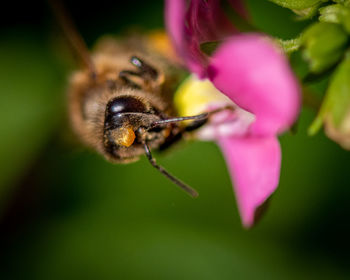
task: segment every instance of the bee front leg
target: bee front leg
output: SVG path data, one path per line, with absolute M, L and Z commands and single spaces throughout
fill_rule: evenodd
M 137 67 L 138 71 L 136 71 L 124 70 L 119 73 L 119 78 L 123 80 L 126 84 L 130 86 L 139 89 L 143 87 L 138 84 L 140 83 L 151 90 L 156 90 L 158 82 L 159 76 L 158 71 L 153 67 L 146 63 L 142 60 L 136 56 L 132 56 L 130 60 L 131 64 Z M 134 76 L 134 79 L 130 78 Z M 137 80 L 136 82 L 133 80 Z
M 129 78 L 130 76 L 134 76 L 138 77 L 140 76 L 139 73 L 127 70 L 124 70 L 119 72 L 119 78 L 124 81 L 124 83 L 131 87 L 139 89 L 141 89 L 141 86 L 136 83 Z
M 132 56 L 130 60 L 131 63 L 139 69 L 139 75 L 143 77 L 144 79 L 153 80 L 153 81 L 157 80 L 157 79 L 159 75 L 157 70 L 156 69 L 139 58 L 135 56 Z

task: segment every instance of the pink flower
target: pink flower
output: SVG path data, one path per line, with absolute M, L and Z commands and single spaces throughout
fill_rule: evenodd
M 234 27 L 226 17 L 220 6 L 219 0 L 195 0 L 191 1 L 181 0 L 167 0 L 165 12 L 167 28 L 176 51 L 183 60 L 188 69 L 202 79 L 208 78 L 217 89 L 228 97 L 238 107 L 229 117 L 213 117 L 212 124 L 203 129 L 211 131 L 211 137 L 215 139 L 221 148 L 226 159 L 233 183 L 239 210 L 244 227 L 251 227 L 256 220 L 258 211 L 275 190 L 279 181 L 281 161 L 281 151 L 277 136 L 291 126 L 298 116 L 300 104 L 300 91 L 296 80 L 290 68 L 287 60 L 279 48 L 265 35 L 253 33 L 247 34 L 238 33 Z M 221 44 L 210 57 L 201 52 L 200 43 L 219 40 Z M 230 1 L 233 8 L 239 8 L 238 13 L 243 14 L 244 10 L 240 1 Z M 214 104 L 210 103 L 208 108 Z

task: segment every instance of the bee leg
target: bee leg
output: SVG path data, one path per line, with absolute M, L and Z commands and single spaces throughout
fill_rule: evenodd
M 147 158 L 153 167 L 157 169 L 161 173 L 171 181 L 174 183 L 186 192 L 191 196 L 193 197 L 197 197 L 198 196 L 198 192 L 180 180 L 175 177 L 166 170 L 161 166 L 157 164 L 155 159 L 154 159 L 148 146 L 146 143 L 147 142 L 143 142 L 144 147 Z
M 178 129 L 180 130 L 174 133 L 171 133 L 167 138 L 165 142 L 159 146 L 158 150 L 161 151 L 166 150 L 173 145 L 181 140 L 183 136 L 183 132 L 182 129 Z
M 157 70 L 156 69 L 139 58 L 135 56 L 132 56 L 130 60 L 131 63 L 139 69 L 139 75 L 145 78 L 146 79 L 152 80 L 156 80 L 157 79 L 159 75 Z
M 147 89 L 147 87 L 151 90 L 155 90 L 157 89 L 157 85 L 156 85 L 159 75 L 157 70 L 139 58 L 135 56 L 132 56 L 130 60 L 131 63 L 138 68 L 138 69 L 137 73 L 136 71 L 124 70 L 119 73 L 119 78 L 121 79 L 127 84 L 132 87 L 140 89 L 142 87 L 139 85 L 130 78 L 128 77 L 133 76 L 140 79 L 142 83 L 142 80 L 144 85 Z
M 124 70 L 119 72 L 119 78 L 123 80 L 126 84 L 132 87 L 139 89 L 141 89 L 141 86 L 137 84 L 131 80 L 130 80 L 128 76 L 139 76 L 139 73 L 127 70 Z

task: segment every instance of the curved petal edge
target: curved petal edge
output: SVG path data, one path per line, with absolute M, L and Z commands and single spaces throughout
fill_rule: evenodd
M 211 59 L 208 69 L 208 77 L 219 90 L 225 94 L 236 104 L 242 108 L 252 113 L 256 116 L 256 122 L 251 126 L 251 134 L 260 136 L 269 135 L 274 135 L 282 132 L 292 125 L 298 116 L 300 107 L 300 88 L 287 60 L 281 50 L 268 38 L 259 34 L 245 34 L 233 36 L 218 48 Z
M 218 143 L 226 160 L 231 178 L 232 179 L 238 207 L 243 226 L 249 228 L 253 226 L 257 219 L 258 210 L 267 200 L 276 189 L 278 185 L 280 173 L 281 161 L 281 152 L 279 143 L 276 137 L 257 138 L 253 137 L 248 138 L 244 137 L 240 138 L 225 138 L 223 137 L 219 139 Z

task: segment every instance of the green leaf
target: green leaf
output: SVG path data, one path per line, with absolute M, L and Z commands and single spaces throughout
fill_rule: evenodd
M 306 9 L 298 10 L 295 9 L 292 11 L 298 15 L 297 19 L 300 20 L 304 20 L 309 19 L 315 16 L 317 13 L 319 9 L 320 3 Z
M 339 128 L 344 120 L 344 116 L 345 117 L 350 108 L 350 52 L 346 58 L 339 66 L 333 78 L 332 79 L 329 87 L 327 93 L 328 98 L 327 103 L 327 107 L 331 115 L 331 120 L 335 127 Z
M 298 37 L 293 39 L 285 40 L 281 39 L 277 39 L 277 42 L 287 54 L 297 51 L 300 47 L 301 43 L 301 36 Z
M 324 2 L 324 0 L 268 0 L 273 2 L 275 2 L 274 3 L 283 7 L 295 10 L 301 10 L 309 8 L 318 4 L 322 2 Z
M 200 45 L 200 50 L 204 53 L 209 56 L 213 54 L 220 44 L 222 42 L 218 41 L 213 41 L 211 42 L 205 42 L 201 44 Z
M 347 7 L 350 7 L 350 0 L 334 0 L 332 1 L 340 4 L 342 4 Z
M 309 62 L 310 70 L 315 73 L 319 73 L 325 70 L 333 65 L 340 59 L 344 52 L 348 38 L 347 34 L 341 26 L 333 23 L 320 22 L 314 24 L 307 29 L 304 33 L 302 37 L 302 44 L 304 48 L 303 52 L 303 56 L 305 60 Z
M 327 90 L 326 96 L 319 112 L 309 129 L 309 133 L 312 135 L 318 131 L 324 122 L 326 122 L 327 130 L 329 132 L 332 131 L 331 135 L 328 133 L 329 136 L 334 139 L 333 135 L 337 133 L 336 141 L 339 142 L 350 141 L 350 66 L 350 53 L 348 53 L 342 63 L 337 68 L 330 82 L 330 84 Z M 347 135 L 348 139 L 343 138 Z
M 323 22 L 342 24 L 345 30 L 349 33 L 350 33 L 350 8 L 344 6 L 340 4 L 333 4 L 335 5 L 330 5 L 319 9 L 320 15 L 319 20 Z

